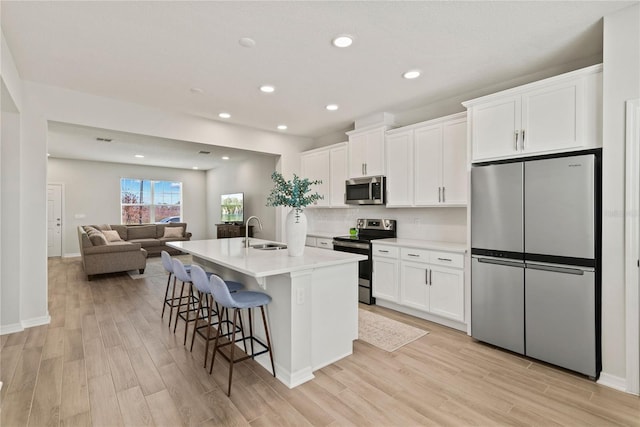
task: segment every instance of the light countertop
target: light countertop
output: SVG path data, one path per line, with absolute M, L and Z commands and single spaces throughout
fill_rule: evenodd
M 389 239 L 378 239 L 372 242 L 375 246 L 377 244 L 382 244 L 390 246 L 406 247 L 420 249 L 434 250 L 459 253 L 465 253 L 467 249 L 467 245 L 463 243 L 450 242 L 421 240 L 400 238 L 393 238 Z
M 307 236 L 312 237 L 328 238 L 331 239 L 334 237 L 339 236 L 349 235 L 349 230 L 347 230 L 343 233 L 334 232 L 316 231 L 311 231 L 307 232 Z
M 243 237 L 237 238 L 167 242 L 167 245 L 214 263 L 253 277 L 264 277 L 293 272 L 338 265 L 365 260 L 367 256 L 337 251 L 331 251 L 319 248 L 305 247 L 303 256 L 297 257 L 290 257 L 287 249 L 277 250 L 262 250 L 251 248 L 245 249 Z M 272 242 L 251 237 L 250 245 Z

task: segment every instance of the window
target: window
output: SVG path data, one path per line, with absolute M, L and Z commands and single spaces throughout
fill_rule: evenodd
M 135 224 L 161 222 L 177 222 L 181 220 L 182 216 L 181 206 L 182 194 L 182 182 L 146 180 L 127 178 L 121 178 L 121 224 Z

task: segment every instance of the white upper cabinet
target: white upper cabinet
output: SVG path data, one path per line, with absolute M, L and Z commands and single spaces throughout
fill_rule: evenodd
M 377 127 L 369 128 L 347 132 L 349 138 L 348 145 L 348 177 L 353 178 L 365 176 L 385 175 L 385 163 L 384 148 L 385 132 L 389 126 L 379 126 Z
M 330 187 L 329 194 L 330 195 L 329 204 L 332 207 L 349 207 L 344 203 L 345 199 L 345 182 L 347 178 L 347 148 L 346 144 L 339 144 L 339 146 L 330 149 L 330 163 L 329 172 L 330 176 L 329 183 Z
M 313 180 L 319 180 L 323 181 L 313 189 L 325 197 L 319 200 L 308 207 L 346 207 L 349 205 L 344 204 L 344 199 L 345 183 L 347 171 L 347 154 L 346 143 L 341 143 L 305 152 L 300 154 L 301 164 L 301 177 Z
M 466 114 L 461 113 L 388 131 L 385 144 L 387 165 L 387 207 L 438 206 L 465 206 L 467 197 L 466 144 L 467 139 Z
M 602 65 L 597 65 L 462 103 L 468 108 L 471 131 L 472 162 L 592 148 L 601 146 L 602 106 Z

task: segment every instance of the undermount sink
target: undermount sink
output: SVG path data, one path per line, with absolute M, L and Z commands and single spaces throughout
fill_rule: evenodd
M 287 249 L 287 245 L 286 244 L 274 243 L 265 243 L 263 244 L 251 245 L 252 248 L 260 250 L 276 250 Z

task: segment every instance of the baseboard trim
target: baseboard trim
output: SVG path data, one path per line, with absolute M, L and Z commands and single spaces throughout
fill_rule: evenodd
M 79 253 L 70 253 L 68 254 L 63 254 L 62 258 L 72 258 L 79 257 L 82 255 Z
M 4 325 L 0 326 L 0 335 L 4 335 L 23 331 L 24 329 L 23 325 L 20 323 L 13 323 L 15 324 Z
M 51 317 L 48 315 L 35 318 L 34 318 L 21 321 L 22 325 L 24 328 L 28 328 L 38 326 L 49 324 L 51 321 Z
M 626 383 L 626 379 L 624 378 L 605 373 L 606 372 L 601 372 L 597 383 L 620 391 L 627 392 Z

